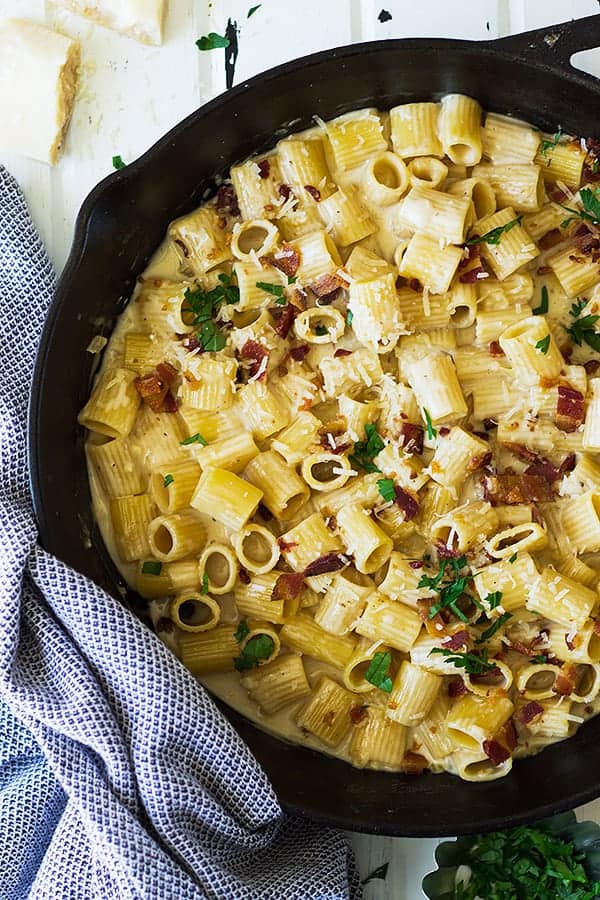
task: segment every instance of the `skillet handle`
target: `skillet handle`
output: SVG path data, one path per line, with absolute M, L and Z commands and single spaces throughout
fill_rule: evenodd
M 505 49 L 523 60 L 545 61 L 549 66 L 562 68 L 571 71 L 575 70 L 570 61 L 575 53 L 600 46 L 600 14 L 596 14 L 552 26 L 502 38 L 490 42 L 494 48 Z

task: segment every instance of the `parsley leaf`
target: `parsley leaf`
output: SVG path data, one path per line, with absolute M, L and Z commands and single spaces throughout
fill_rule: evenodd
M 258 5 L 251 7 L 248 11 L 247 15 L 247 19 L 249 19 L 262 5 L 263 4 L 258 4 Z
M 208 574 L 204 571 L 202 578 L 202 582 L 200 592 L 201 595 L 205 595 L 208 594 L 209 585 L 209 581 Z
M 522 220 L 523 216 L 521 215 L 503 225 L 497 227 L 489 231 L 481 236 L 477 236 L 466 241 L 466 245 L 470 245 L 482 243 L 486 243 L 490 245 L 498 245 L 503 235 L 519 224 Z
M 512 564 L 513 563 L 517 560 L 517 553 L 515 553 L 511 555 L 511 556 L 508 560 L 508 562 Z
M 371 872 L 361 883 L 363 886 L 373 880 L 384 880 L 386 879 L 389 866 L 389 862 L 387 862 L 382 865 L 376 869 Z
M 115 170 L 119 170 L 126 167 L 125 163 L 120 155 L 116 155 L 112 157 L 112 164 Z
M 241 642 L 248 634 L 250 629 L 249 628 L 247 621 L 243 619 L 240 621 L 236 631 L 234 634 L 235 641 Z
M 540 654 L 531 658 L 530 659 L 530 663 L 533 664 L 543 664 L 547 662 L 548 661 L 548 657 L 544 654 Z
M 490 639 L 512 616 L 510 612 L 506 612 L 501 615 L 481 634 L 480 638 L 476 639 L 475 643 L 478 644 L 482 643 Z
M 558 204 L 564 209 L 573 214 L 561 222 L 561 228 L 566 228 L 570 223 L 579 219 L 590 222 L 596 225 L 600 224 L 600 187 L 593 188 L 585 187 L 579 191 L 581 204 L 584 209 L 574 209 L 562 204 Z
M 365 680 L 386 693 L 391 693 L 392 689 L 392 680 L 389 674 L 389 670 L 391 663 L 391 656 L 390 652 L 376 652 L 373 657 L 369 665 L 365 674 Z
M 373 458 L 384 449 L 384 444 L 374 424 L 368 423 L 365 427 L 366 440 L 354 443 L 353 453 L 348 456 L 353 468 L 361 468 L 366 471 L 372 473 L 381 471 L 373 462 Z
M 463 669 L 470 674 L 479 675 L 490 671 L 497 667 L 495 662 L 488 661 L 487 652 L 485 649 L 481 651 L 481 655 L 477 655 L 472 653 L 453 651 L 445 648 L 435 648 L 430 651 L 430 655 L 437 653 L 445 656 L 449 662 L 453 664 L 456 668 Z
M 226 337 L 216 326 L 213 319 L 217 312 L 220 305 L 224 302 L 233 304 L 239 301 L 239 289 L 228 275 L 221 273 L 219 277 L 219 284 L 209 291 L 198 288 L 194 290 L 186 289 L 182 309 L 182 316 L 196 329 L 195 333 L 203 349 L 209 351 L 219 351 L 226 345 Z
M 230 43 L 229 38 L 218 34 L 211 31 L 208 35 L 202 36 L 195 42 L 200 51 L 207 51 L 216 49 L 229 47 Z
M 546 139 L 542 140 L 540 147 L 540 151 L 542 156 L 548 160 L 548 165 L 550 165 L 551 160 L 547 156 L 548 150 L 555 148 L 559 142 L 562 135 L 562 128 L 559 126 L 557 130 L 552 139 Z
M 468 623 L 468 618 L 457 605 L 457 602 L 466 591 L 471 579 L 471 574 L 460 574 L 466 566 L 466 558 L 463 556 L 458 558 L 441 560 L 439 572 L 433 577 L 422 575 L 417 587 L 427 587 L 439 593 L 438 601 L 430 607 L 428 617 L 431 619 L 443 609 L 450 609 L 453 614 L 463 622 Z M 442 582 L 449 565 L 453 571 L 448 581 Z M 471 600 L 479 606 L 478 602 L 470 595 Z
M 488 607 L 492 610 L 496 608 L 501 603 L 502 595 L 502 591 L 496 591 L 487 595 L 484 602 L 490 606 Z
M 581 346 L 583 341 L 595 351 L 600 352 L 600 333 L 595 330 L 594 326 L 600 318 L 598 315 L 588 315 L 578 318 L 581 312 L 587 304 L 586 298 L 582 298 L 571 305 L 570 314 L 575 320 L 571 326 L 566 329 L 567 333 L 577 346 Z
M 537 349 L 543 354 L 547 354 L 549 349 L 551 336 L 548 334 L 543 338 L 536 342 L 535 347 Z
M 434 439 L 437 435 L 437 430 L 433 426 L 431 418 L 429 413 L 427 409 L 423 407 L 423 412 L 425 420 L 426 426 L 426 432 L 428 440 Z
M 292 285 L 296 283 L 298 280 L 297 276 L 288 276 L 288 277 L 287 281 L 288 285 Z
M 157 576 L 161 574 L 162 568 L 162 563 L 159 561 L 154 561 L 150 560 L 143 563 L 142 566 L 142 574 L 147 574 Z
M 241 652 L 240 656 L 234 658 L 234 666 L 237 671 L 246 671 L 258 666 L 261 660 L 267 660 L 272 654 L 274 650 L 274 641 L 268 634 L 257 634 L 247 642 Z
M 180 442 L 181 445 L 188 445 L 196 443 L 202 444 L 200 445 L 205 446 L 209 443 L 203 437 L 200 433 L 195 433 L 195 434 L 187 438 Z
M 327 334 L 328 330 L 323 324 L 317 324 L 315 328 L 315 334 L 318 336 L 322 336 Z
M 284 292 L 284 286 L 277 284 L 262 282 L 256 282 L 256 287 L 276 297 L 276 301 L 280 306 L 286 302 Z
M 377 486 L 380 494 L 385 502 L 394 501 L 396 497 L 393 480 L 388 478 L 389 479 L 379 479 L 377 482 Z
M 351 310 L 347 310 L 346 317 L 346 324 L 350 327 L 352 324 L 353 318 L 353 314 Z
M 172 474 L 168 474 L 164 476 L 163 483 L 163 488 L 167 488 L 174 482 L 174 478 Z
M 532 310 L 533 315 L 542 315 L 547 313 L 549 309 L 549 298 L 547 286 L 543 285 L 541 291 L 541 301 L 540 305 Z

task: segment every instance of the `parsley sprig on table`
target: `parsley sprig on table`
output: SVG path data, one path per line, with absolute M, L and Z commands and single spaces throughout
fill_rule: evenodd
M 365 425 L 365 440 L 354 443 L 353 453 L 349 457 L 349 461 L 355 469 L 360 468 L 370 473 L 379 473 L 381 470 L 374 464 L 373 459 L 383 450 L 385 445 L 374 424 L 369 423 Z
M 575 321 L 566 330 L 573 342 L 579 346 L 584 342 L 594 350 L 600 353 L 600 333 L 593 328 L 600 318 L 598 315 L 587 315 L 579 318 L 581 313 L 587 302 L 584 297 L 572 304 L 570 311 L 570 315 Z
M 600 894 L 600 882 L 589 880 L 583 865 L 586 856 L 571 844 L 539 828 L 521 826 L 509 831 L 496 832 L 477 837 L 476 842 L 466 851 L 463 864 L 471 870 L 469 883 L 459 882 L 454 889 L 453 900 L 475 900 L 480 897 L 489 900 L 569 900 L 593 900 Z
M 575 209 L 562 204 L 558 204 L 572 215 L 561 222 L 561 228 L 565 228 L 573 221 L 581 220 L 585 222 L 589 222 L 595 225 L 600 225 L 600 187 L 593 188 L 583 187 L 579 193 L 582 209 Z
M 219 283 L 213 289 L 206 291 L 201 288 L 194 290 L 186 289 L 184 296 L 183 315 L 192 317 L 190 324 L 194 327 L 196 336 L 205 351 L 220 351 L 225 347 L 226 338 L 222 331 L 216 326 L 214 319 L 222 303 L 234 304 L 239 301 L 239 289 L 230 276 L 222 273 L 219 276 Z

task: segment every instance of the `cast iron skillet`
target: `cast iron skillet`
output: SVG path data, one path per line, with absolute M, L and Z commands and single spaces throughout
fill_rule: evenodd
M 328 50 L 265 72 L 212 101 L 182 122 L 132 165 L 104 180 L 87 198 L 78 217 L 73 247 L 46 323 L 37 358 L 30 408 L 29 445 L 32 490 L 43 546 L 117 596 L 124 596 L 123 586 L 103 546 L 92 516 L 83 451 L 83 437 L 75 418 L 87 398 L 94 360 L 85 350 L 94 334 L 109 334 L 139 275 L 160 241 L 170 220 L 192 209 L 214 190 L 214 176 L 256 151 L 266 149 L 280 137 L 309 125 L 314 113 L 326 119 L 350 109 L 373 105 L 385 109 L 402 102 L 460 92 L 476 97 L 486 109 L 517 115 L 553 133 L 559 123 L 566 132 L 600 137 L 600 81 L 573 69 L 569 61 L 574 52 L 600 45 L 600 14 L 574 22 L 499 40 L 479 43 L 449 40 L 391 40 Z M 268 773 L 284 808 L 342 827 L 369 832 L 413 836 L 451 835 L 510 826 L 581 804 L 600 795 L 600 717 L 583 727 L 572 739 L 516 764 L 508 777 L 495 782 L 471 785 L 449 775 L 414 777 L 356 770 L 344 763 L 267 736 L 227 707 L 223 709 Z

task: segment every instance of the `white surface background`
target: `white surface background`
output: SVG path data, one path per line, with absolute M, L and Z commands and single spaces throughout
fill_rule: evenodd
M 223 51 L 199 53 L 193 41 L 210 30 L 223 34 L 229 16 L 241 26 L 236 83 L 274 65 L 308 53 L 356 41 L 407 36 L 486 39 L 600 12 L 598 0 L 435 0 L 266 0 L 249 21 L 246 13 L 258 0 L 171 0 L 163 48 L 148 48 L 59 10 L 43 0 L 0 0 L 0 16 L 31 17 L 81 39 L 83 63 L 81 85 L 63 159 L 56 168 L 0 154 L 1 160 L 20 182 L 57 270 L 62 268 L 70 247 L 75 217 L 84 197 L 97 182 L 112 171 L 112 156 L 119 153 L 126 162 L 135 159 L 176 122 L 225 89 Z M 421 877 L 433 867 L 433 851 L 438 841 L 356 836 L 352 837 L 362 877 L 383 863 L 390 861 L 387 881 L 376 881 L 364 887 L 366 900 L 419 900 Z M 600 76 L 600 50 L 578 55 L 578 65 Z M 600 800 L 583 808 L 579 815 L 600 821 Z M 382 7 L 392 13 L 392 20 L 382 25 L 377 18 Z

